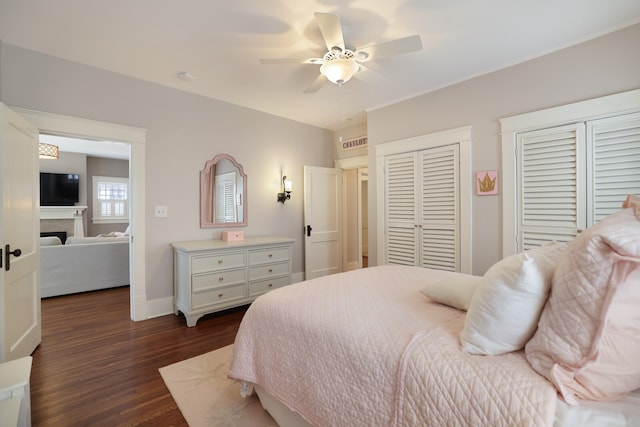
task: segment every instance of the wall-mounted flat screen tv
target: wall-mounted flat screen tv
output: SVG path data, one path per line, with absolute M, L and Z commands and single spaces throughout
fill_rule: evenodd
M 40 172 L 40 206 L 72 206 L 79 201 L 79 174 L 45 173 Z

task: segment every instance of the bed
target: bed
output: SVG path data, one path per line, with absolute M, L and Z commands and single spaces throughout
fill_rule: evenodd
M 640 304 L 640 210 L 632 207 L 588 230 L 568 244 L 551 244 L 504 259 L 489 269 L 482 278 L 457 273 L 406 266 L 380 266 L 314 279 L 279 289 L 258 298 L 247 311 L 236 338 L 228 376 L 242 382 L 244 396 L 256 392 L 265 407 L 281 426 L 296 425 L 337 426 L 482 425 L 503 426 L 544 426 L 589 425 L 640 425 L 640 371 L 636 360 L 640 350 L 638 316 L 614 316 L 609 313 L 628 313 L 621 304 Z M 568 311 L 566 293 L 586 294 L 572 278 L 581 267 L 602 278 L 588 277 L 588 285 L 595 289 L 589 301 L 578 301 L 577 313 L 590 319 L 571 318 L 582 328 L 559 345 L 555 322 L 567 325 L 566 319 L 555 319 L 554 308 L 561 306 L 561 315 Z M 611 352 L 601 345 L 620 338 L 629 357 L 619 357 L 620 348 L 615 348 L 617 372 L 611 372 Z M 572 354 L 573 338 L 583 346 L 585 355 Z M 583 256 L 593 250 L 594 243 L 601 260 Z M 601 381 L 602 372 L 607 372 L 606 381 Z M 579 357 L 575 364 L 566 358 Z M 613 324 L 617 336 L 608 329 Z

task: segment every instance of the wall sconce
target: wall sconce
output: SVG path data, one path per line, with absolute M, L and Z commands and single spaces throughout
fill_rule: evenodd
M 279 193 L 278 194 L 278 202 L 280 202 L 284 204 L 286 200 L 289 200 L 291 196 L 292 187 L 292 183 L 289 179 L 288 181 L 286 176 L 283 176 L 282 180 L 283 184 L 283 192 Z

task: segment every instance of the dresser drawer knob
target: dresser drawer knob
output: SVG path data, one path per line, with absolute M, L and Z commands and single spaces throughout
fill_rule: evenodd
M 269 268 L 268 272 L 271 273 L 273 272 L 273 269 Z
M 222 264 L 223 262 L 223 260 L 218 260 L 218 264 Z
M 271 258 L 274 256 L 270 253 L 269 255 L 268 253 L 268 257 Z
M 223 281 L 224 279 L 221 275 L 219 278 L 219 281 Z
M 268 286 L 270 288 L 274 285 L 271 283 L 269 283 Z
M 223 293 L 221 293 L 217 295 L 219 296 L 217 297 L 222 298 L 223 297 Z

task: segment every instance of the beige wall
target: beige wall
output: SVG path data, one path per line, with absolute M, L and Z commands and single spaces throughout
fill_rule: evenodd
M 375 264 L 377 235 L 376 230 L 376 181 L 374 145 L 419 135 L 468 125 L 472 125 L 472 171 L 500 169 L 500 154 L 499 118 L 640 88 L 640 24 L 626 29 L 517 65 L 368 113 L 369 161 L 369 238 L 369 261 Z M 472 201 L 473 219 L 473 274 L 483 274 L 501 255 L 501 196 L 474 196 Z
M 304 165 L 332 167 L 334 149 L 332 132 L 181 91 L 145 82 L 5 44 L 0 59 L 0 90 L 2 101 L 7 105 L 147 129 L 145 178 L 146 182 L 146 292 L 148 300 L 172 297 L 173 262 L 170 242 L 184 240 L 218 238 L 223 229 L 200 229 L 199 224 L 199 173 L 207 160 L 220 153 L 228 153 L 241 163 L 248 177 L 248 227 L 243 229 L 247 236 L 276 235 L 297 239 L 293 249 L 293 273 L 303 272 L 303 230 L 302 189 Z M 277 203 L 276 196 L 280 189 L 282 172 L 292 179 L 294 187 L 291 200 L 284 204 Z M 152 209 L 157 205 L 168 206 L 168 218 L 154 218 Z

